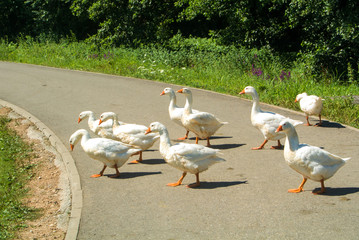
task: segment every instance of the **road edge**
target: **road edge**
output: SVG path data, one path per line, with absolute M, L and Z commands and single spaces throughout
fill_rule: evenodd
M 70 184 L 71 198 L 71 213 L 69 219 L 68 226 L 66 232 L 65 240 L 72 240 L 76 239 L 79 231 L 79 228 L 83 203 L 81 183 L 80 182 L 80 178 L 76 167 L 75 162 L 67 148 L 65 146 L 52 130 L 51 130 L 43 123 L 37 118 L 25 110 L 19 107 L 4 100 L 0 99 L 0 105 L 10 108 L 18 114 L 32 122 L 49 140 L 51 144 L 61 156 L 63 162 L 66 170 L 66 174 Z

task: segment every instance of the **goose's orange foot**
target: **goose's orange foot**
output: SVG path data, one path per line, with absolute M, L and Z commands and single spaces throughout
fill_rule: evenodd
M 90 178 L 97 178 L 102 176 L 102 174 L 95 174 L 90 176 L 92 177 Z
M 197 183 L 190 184 L 185 187 L 189 188 L 194 188 L 200 186 L 200 183 L 199 182 Z
M 303 189 L 301 188 L 297 188 L 299 189 L 289 189 L 288 192 L 293 193 L 299 193 L 303 191 Z
M 167 186 L 175 187 L 181 185 L 181 183 L 177 182 L 173 183 L 168 183 Z
M 252 150 L 260 150 L 264 148 L 260 146 L 261 147 L 253 147 Z
M 136 164 L 142 162 L 142 160 L 134 160 L 129 163 Z
M 186 140 L 187 138 L 187 136 L 179 138 L 176 139 L 178 140 Z

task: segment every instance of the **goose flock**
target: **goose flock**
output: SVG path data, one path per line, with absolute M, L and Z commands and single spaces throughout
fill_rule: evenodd
M 133 123 L 126 123 L 119 120 L 119 116 L 113 112 L 105 112 L 101 114 L 100 118 L 96 119 L 92 111 L 84 111 L 79 114 L 78 123 L 88 117 L 88 127 L 98 137 L 92 138 L 87 130 L 81 128 L 72 134 L 69 140 L 71 151 L 79 141 L 83 149 L 89 157 L 103 163 L 103 168 L 99 174 L 95 174 L 90 177 L 101 177 L 107 167 L 114 168 L 116 172 L 109 177 L 119 177 L 120 173 L 118 169 L 126 163 L 131 156 L 139 155 L 139 159 L 130 163 L 140 163 L 143 159 L 143 152 L 152 147 L 159 139 L 159 151 L 166 163 L 182 172 L 180 179 L 176 182 L 166 184 L 170 186 L 179 186 L 188 172 L 196 175 L 196 182 L 186 186 L 191 188 L 200 186 L 199 174 L 216 163 L 224 162 L 223 153 L 216 149 L 211 148 L 210 137 L 214 135 L 217 130 L 228 123 L 220 120 L 211 113 L 193 109 L 193 96 L 191 90 L 185 87 L 176 92 L 186 96 L 186 102 L 184 107 L 177 106 L 176 93 L 172 88 L 167 87 L 159 95 L 169 95 L 170 101 L 168 109 L 170 119 L 183 128 L 186 132 L 185 136 L 177 139 L 186 140 L 190 131 L 196 136 L 195 144 L 180 142 L 172 145 L 167 127 L 159 122 L 152 122 L 149 127 Z M 321 188 L 313 194 L 321 194 L 325 193 L 324 181 L 333 176 L 350 158 L 342 158 L 320 148 L 306 144 L 300 144 L 295 126 L 304 123 L 275 113 L 261 110 L 259 103 L 259 96 L 255 88 L 247 85 L 239 94 L 247 94 L 252 97 L 253 103 L 251 114 L 251 124 L 263 134 L 264 142 L 258 147 L 252 147 L 253 151 L 263 149 L 267 141 L 276 141 L 277 145 L 270 148 L 277 149 L 284 149 L 280 141 L 285 137 L 284 152 L 284 159 L 291 168 L 303 176 L 303 181 L 297 189 L 289 189 L 288 192 L 296 193 L 301 192 L 306 181 L 310 179 L 321 183 Z M 301 110 L 305 113 L 308 127 L 311 125 L 307 117 L 318 114 L 319 122 L 316 126 L 322 126 L 321 113 L 324 99 L 313 95 L 308 96 L 306 92 L 296 95 L 295 103 L 299 101 Z M 207 146 L 198 145 L 199 138 L 207 140 Z

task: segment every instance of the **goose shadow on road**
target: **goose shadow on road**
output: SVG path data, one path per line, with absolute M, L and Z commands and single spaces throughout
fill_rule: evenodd
M 247 181 L 245 180 L 243 181 L 232 181 L 214 182 L 200 182 L 200 186 L 192 189 L 213 189 L 227 187 L 235 186 L 236 185 L 247 184 Z
M 229 144 L 213 144 L 217 142 L 213 141 L 211 141 L 211 146 L 209 147 L 216 149 L 222 149 L 222 150 L 226 149 L 230 149 L 240 147 L 245 145 L 247 144 L 235 144 L 237 143 Z M 230 136 L 213 136 L 209 139 L 211 140 L 220 139 L 229 138 L 233 138 Z M 187 139 L 191 141 L 189 142 L 186 143 L 193 143 L 194 145 L 196 138 L 194 137 L 189 138 Z M 181 140 L 173 140 L 171 141 L 178 142 L 184 142 Z M 207 141 L 202 139 L 199 142 L 200 145 L 201 143 L 201 141 Z
M 120 176 L 116 178 L 112 178 L 115 179 L 128 179 L 140 177 L 145 176 L 152 175 L 161 174 L 163 173 L 159 171 L 157 172 L 120 172 Z M 114 174 L 104 174 L 104 176 L 110 177 Z
M 358 187 L 354 187 L 338 188 L 334 188 L 326 187 L 326 192 L 323 194 L 320 195 L 325 196 L 343 196 L 356 193 L 359 192 L 359 188 Z M 317 191 L 321 189 L 319 188 L 317 188 L 312 191 Z
M 326 120 L 322 120 L 322 125 L 317 127 L 330 128 L 344 128 L 346 127 L 341 124 L 336 122 L 331 122 Z M 316 124 L 317 124 L 320 122 L 318 121 Z M 314 123 L 313 126 L 315 125 Z

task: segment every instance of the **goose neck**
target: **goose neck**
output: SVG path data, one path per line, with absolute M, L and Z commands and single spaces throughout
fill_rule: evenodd
M 91 123 L 95 121 L 96 120 L 93 112 L 89 112 L 91 113 L 88 113 L 88 122 Z
M 298 135 L 296 131 L 293 126 L 293 129 L 292 129 L 286 133 L 286 139 L 285 146 L 285 150 L 289 150 L 293 152 L 299 148 L 299 139 Z
M 175 109 L 177 106 L 177 102 L 176 95 L 174 93 L 170 93 L 170 103 L 169 108 L 171 109 Z
M 168 129 L 164 129 L 159 132 L 160 136 L 160 152 L 162 153 L 166 153 L 168 149 L 172 146 L 170 139 L 169 134 L 167 130 Z
M 254 93 L 255 94 L 252 94 L 253 101 L 252 110 L 252 114 L 259 112 L 261 112 L 261 110 L 259 104 L 259 98 L 258 94 Z
M 117 114 L 114 114 L 112 118 L 113 122 L 113 127 L 118 127 L 119 125 L 118 118 Z
M 191 94 L 187 95 L 186 96 L 186 102 L 184 108 L 185 112 L 190 113 L 192 113 L 192 109 L 193 99 Z
M 86 131 L 86 132 L 84 131 L 77 137 L 81 138 L 81 146 L 84 148 L 87 141 L 91 138 L 89 133 Z

